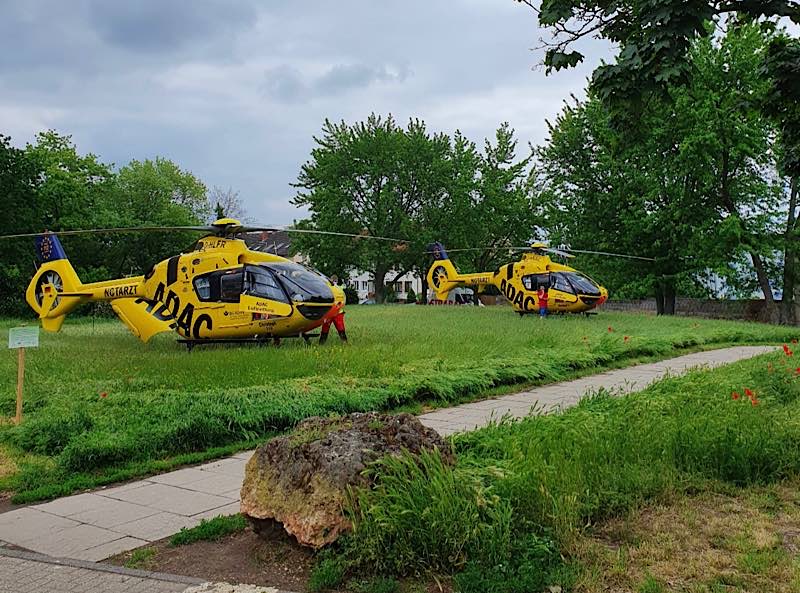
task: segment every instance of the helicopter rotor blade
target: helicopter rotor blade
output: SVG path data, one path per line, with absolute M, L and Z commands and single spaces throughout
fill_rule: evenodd
M 399 243 L 409 243 L 410 241 L 403 239 L 363 234 L 345 233 L 312 229 L 299 229 L 291 227 L 258 227 L 244 226 L 236 230 L 237 233 L 257 232 L 262 231 L 281 231 L 290 233 L 311 234 L 337 236 L 387 241 Z
M 0 235 L 0 239 L 24 238 L 29 237 L 36 237 L 47 234 L 66 236 L 94 234 L 104 234 L 121 233 L 144 232 L 181 231 L 212 232 L 218 229 L 212 226 L 150 226 L 148 227 L 128 227 L 97 229 L 84 229 L 74 230 L 52 231 L 48 230 L 34 233 L 25 233 L 5 235 Z
M 575 258 L 575 255 L 563 250 L 555 248 L 542 248 L 543 250 L 565 258 Z
M 600 255 L 604 256 L 626 258 L 630 259 L 634 259 L 646 261 L 656 261 L 655 258 L 616 253 L 600 251 L 586 250 L 572 249 L 568 249 L 569 252 L 590 254 L 595 255 Z
M 291 233 L 315 234 L 370 239 L 400 243 L 408 243 L 409 240 L 361 234 L 354 234 L 308 229 L 297 229 L 289 227 L 267 226 L 219 225 L 201 225 L 196 226 L 162 226 L 128 227 L 52 231 L 48 230 L 34 233 L 21 233 L 5 235 L 0 235 L 0 239 L 32 238 L 47 234 L 63 236 L 147 232 L 160 232 L 179 231 L 202 232 L 217 235 L 223 235 L 227 236 L 242 233 L 265 231 L 281 231 Z
M 550 252 L 563 257 L 574 258 L 576 253 L 580 253 L 633 259 L 647 261 L 655 261 L 655 258 L 608 252 L 602 251 L 584 250 L 568 248 L 534 247 L 528 246 L 507 246 L 503 247 L 484 247 L 447 249 L 448 252 L 461 252 L 504 251 L 515 251 L 528 252 L 537 249 Z M 433 253 L 431 250 L 425 253 Z

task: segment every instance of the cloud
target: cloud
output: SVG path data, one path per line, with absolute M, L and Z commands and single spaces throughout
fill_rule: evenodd
M 362 63 L 351 63 L 349 64 L 336 64 L 317 75 L 304 75 L 299 69 L 288 64 L 284 64 L 268 69 L 264 76 L 265 81 L 264 88 L 268 96 L 286 103 L 304 101 L 315 98 L 332 96 L 351 91 L 366 89 L 374 84 L 389 83 L 403 83 L 411 74 L 409 67 L 394 67 L 386 65 L 375 66 Z
M 561 98 L 582 89 L 593 64 L 548 77 L 532 68 L 543 56 L 529 50 L 540 35 L 534 14 L 511 0 L 474 0 L 381 2 L 354 0 L 345 3 L 238 0 L 140 0 L 122 3 L 103 0 L 30 0 L 15 2 L 0 0 L 0 133 L 10 134 L 20 146 L 46 127 L 71 135 L 81 151 L 95 153 L 104 161 L 123 165 L 130 160 L 165 156 L 199 176 L 207 184 L 238 189 L 253 219 L 281 225 L 303 215 L 288 202 L 295 192 L 291 185 L 310 153 L 325 118 L 357 122 L 372 113 L 393 114 L 401 124 L 411 117 L 424 119 L 431 130 L 451 133 L 457 128 L 480 144 L 504 119 L 517 129 L 521 146 L 544 139 L 544 120 L 559 111 Z M 610 53 L 601 43 L 586 54 L 596 61 Z
M 133 2 L 110 2 L 106 0 L 92 0 L 88 7 L 89 22 L 102 39 L 110 44 L 135 52 L 160 52 L 178 49 L 200 41 L 205 42 L 238 33 L 255 22 L 256 14 L 254 6 L 245 2 L 229 2 L 225 0 L 139 0 Z
M 264 75 L 264 89 L 267 95 L 280 101 L 288 103 L 303 100 L 309 89 L 301 72 L 295 67 L 285 64 L 283 64 L 267 70 Z
M 336 64 L 315 81 L 314 86 L 320 93 L 333 94 L 349 90 L 369 87 L 372 83 L 389 82 L 403 82 L 410 74 L 409 68 L 390 68 L 386 66 L 371 66 L 364 64 Z

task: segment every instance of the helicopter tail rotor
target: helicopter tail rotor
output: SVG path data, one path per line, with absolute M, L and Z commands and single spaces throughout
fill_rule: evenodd
M 449 257 L 442 243 L 436 242 L 428 246 L 428 252 L 433 254 L 434 261 L 429 269 L 427 277 L 428 283 L 435 293 L 436 299 L 442 301 L 446 300 L 449 292 L 462 284 L 457 278 L 459 274 Z
M 69 261 L 56 235 L 45 233 L 36 237 L 36 255 L 40 264 L 26 291 L 26 301 L 39 316 L 45 330 L 54 332 L 60 329 L 67 314 L 80 304 L 81 299 L 71 297 L 78 297 L 82 284 L 76 272 Z

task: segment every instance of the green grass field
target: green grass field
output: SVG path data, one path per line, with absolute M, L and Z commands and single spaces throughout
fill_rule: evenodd
M 606 313 L 594 317 L 520 318 L 505 308 L 387 306 L 349 308 L 347 316 L 349 345 L 340 345 L 334 335 L 324 347 L 306 347 L 299 341 L 285 341 L 281 347 L 202 347 L 189 353 L 169 335 L 156 336 L 150 344 L 141 344 L 118 321 L 69 318 L 60 334 L 41 334 L 41 347 L 28 354 L 24 422 L 19 428 L 6 424 L 0 428 L 5 464 L 0 487 L 17 492 L 16 501 L 48 497 L 224 454 L 285 430 L 306 416 L 414 406 L 420 402 L 443 404 L 478 396 L 500 386 L 558 381 L 574 374 L 626 363 L 649 356 L 666 357 L 681 349 L 738 343 L 782 343 L 800 335 L 798 329 L 755 324 Z M 17 356 L 7 349 L 0 359 L 0 415 L 13 416 Z M 20 324 L 19 320 L 0 321 L 0 339 L 6 340 L 7 328 Z
M 643 391 L 619 399 L 602 392 L 559 414 L 529 417 L 517 422 L 504 422 L 455 438 L 457 465 L 447 467 L 437 454 L 382 459 L 377 469 L 377 488 L 360 491 L 349 505 L 356 529 L 339 547 L 339 554 L 323 561 L 339 567 L 339 574 L 415 575 L 428 573 L 453 576 L 454 589 L 462 593 L 546 591 L 549 586 L 558 585 L 565 591 L 667 591 L 659 579 L 646 575 L 638 588 L 602 588 L 598 582 L 615 580 L 606 572 L 593 573 L 594 559 L 581 552 L 597 527 L 610 520 L 640 522 L 635 511 L 657 501 L 667 508 L 692 508 L 692 496 L 720 493 L 738 497 L 754 486 L 775 486 L 784 481 L 794 489 L 800 468 L 800 370 L 796 358 L 779 351 L 721 368 L 661 381 Z M 725 567 L 709 553 L 700 575 L 691 575 L 674 590 L 713 593 L 720 591 L 800 591 L 800 568 L 794 548 L 783 548 L 780 529 L 776 535 L 750 535 L 735 548 L 742 552 L 738 568 Z M 675 567 L 668 559 L 684 547 L 696 543 L 694 533 L 682 533 L 677 540 L 656 542 L 638 569 L 669 574 Z M 728 528 L 713 545 L 720 549 L 733 531 Z M 796 489 L 786 506 L 794 514 L 798 508 Z M 696 516 L 696 531 L 712 517 Z M 797 524 L 783 515 L 784 531 Z M 736 589 L 720 586 L 735 581 Z M 622 542 L 636 550 L 636 542 Z

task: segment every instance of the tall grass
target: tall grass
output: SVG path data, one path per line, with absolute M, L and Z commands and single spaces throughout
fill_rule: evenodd
M 0 426 L 0 440 L 8 450 L 27 457 L 21 473 L 4 484 L 21 492 L 49 484 L 88 483 L 129 465 L 255 440 L 290 427 L 307 416 L 392 408 L 426 400 L 449 402 L 473 396 L 498 385 L 558 381 L 576 370 L 594 368 L 641 356 L 670 354 L 677 348 L 694 345 L 787 341 L 797 333 L 795 329 L 753 324 L 615 314 L 586 318 L 521 319 L 502 308 L 475 309 L 398 306 L 390 307 L 356 307 L 347 312 L 350 345 L 331 343 L 322 348 L 287 342 L 280 348 L 207 347 L 188 353 L 168 336 L 158 336 L 143 346 L 117 321 L 69 320 L 60 334 L 42 334 L 41 347 L 28 356 L 24 422 L 20 427 Z M 0 391 L 0 413 L 11 415 L 14 409 L 15 356 L 7 351 L 0 359 L 0 378 L 8 387 Z M 0 339 L 17 320 L 0 322 Z
M 664 380 L 637 394 L 619 398 L 602 392 L 584 400 L 576 407 L 559 414 L 530 417 L 518 422 L 504 421 L 455 439 L 458 462 L 454 468 L 424 457 L 415 469 L 410 457 L 379 464 L 377 488 L 360 491 L 350 506 L 355 528 L 347 549 L 351 562 L 401 574 L 419 572 L 429 565 L 450 573 L 465 569 L 457 581 L 462 590 L 508 586 L 483 582 L 484 575 L 512 568 L 509 579 L 517 579 L 524 569 L 553 579 L 552 556 L 534 554 L 535 564 L 519 564 L 522 551 L 549 539 L 564 552 L 577 531 L 606 517 L 624 513 L 653 498 L 673 496 L 720 481 L 736 485 L 770 482 L 800 473 L 800 376 L 788 357 L 777 353 L 712 371 L 696 371 L 684 377 Z M 460 540 L 443 525 L 460 524 L 463 535 L 486 534 Z M 753 400 L 731 394 L 752 390 Z M 438 527 L 426 530 L 418 528 L 421 523 Z

